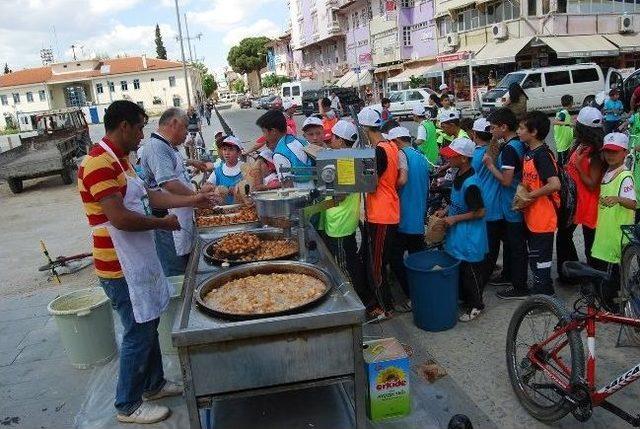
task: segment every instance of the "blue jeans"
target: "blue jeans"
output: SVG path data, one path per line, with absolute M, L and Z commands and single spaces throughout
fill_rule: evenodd
M 106 294 L 111 299 L 112 306 L 119 316 L 124 329 L 119 359 L 119 373 L 116 394 L 115 407 L 119 413 L 129 415 L 141 405 L 143 392 L 152 395 L 160 390 L 165 384 L 161 353 L 157 330 L 159 319 L 139 324 L 135 321 L 126 280 L 124 278 L 110 279 L 100 278 L 100 283 Z
M 183 275 L 185 272 L 188 259 L 188 255 L 184 256 L 178 256 L 176 252 L 175 245 L 172 232 L 163 230 L 154 230 L 156 246 L 156 251 L 161 263 L 165 276 L 169 277 L 174 276 Z

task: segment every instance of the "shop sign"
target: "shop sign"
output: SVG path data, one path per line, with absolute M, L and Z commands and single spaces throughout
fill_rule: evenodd
M 302 78 L 306 78 L 313 79 L 314 77 L 314 71 L 309 69 L 301 69 L 300 72 L 300 77 Z
M 358 62 L 361 64 L 367 64 L 371 63 L 372 59 L 372 56 L 370 52 L 366 52 L 368 53 L 363 53 L 359 54 L 358 58 Z
M 466 51 L 460 51 L 462 52 L 458 52 L 451 54 L 445 54 L 436 56 L 436 61 L 440 63 L 459 61 L 468 59 L 470 55 L 470 53 Z

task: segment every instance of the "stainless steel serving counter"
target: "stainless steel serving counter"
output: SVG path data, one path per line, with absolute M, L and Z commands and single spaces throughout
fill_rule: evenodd
M 365 428 L 365 377 L 362 356 L 362 324 L 365 319 L 365 310 L 353 287 L 348 283 L 316 232 L 311 228 L 307 228 L 306 243 L 316 242 L 316 250 L 311 251 L 309 262 L 324 270 L 334 282 L 331 292 L 320 304 L 300 313 L 268 318 L 240 321 L 230 321 L 210 316 L 199 309 L 194 300 L 195 289 L 214 273 L 225 268 L 211 265 L 203 261 L 202 250 L 207 241 L 217 238 L 215 233 L 200 238 L 187 268 L 184 286 L 184 301 L 174 325 L 172 334 L 173 344 L 177 347 L 184 381 L 191 428 L 201 428 L 198 407 L 210 406 L 212 401 L 238 397 L 250 396 L 352 381 L 354 385 L 356 428 Z M 304 413 L 304 409 L 291 411 Z

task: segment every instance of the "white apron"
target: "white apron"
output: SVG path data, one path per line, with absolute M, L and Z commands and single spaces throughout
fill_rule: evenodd
M 138 323 L 143 323 L 159 318 L 161 314 L 168 306 L 171 291 L 169 283 L 163 272 L 156 250 L 153 230 L 135 232 L 123 231 L 114 227 L 107 222 L 93 228 L 106 227 L 110 235 L 127 284 L 135 320 Z M 118 158 L 104 141 L 99 141 L 100 146 L 115 159 L 125 173 L 127 184 L 127 189 L 124 198 L 124 205 L 127 209 L 143 215 L 150 215 L 149 199 L 143 181 L 137 176 L 130 176 L 123 167 Z
M 191 207 L 185 207 L 183 208 L 177 208 L 169 209 L 169 213 L 176 215 L 181 227 L 180 231 L 173 231 L 174 242 L 177 256 L 181 256 L 189 254 L 192 250 L 195 231 L 194 216 L 194 209 Z M 176 164 L 174 173 L 178 178 L 178 180 L 190 189 L 195 190 L 188 176 L 185 166 L 185 161 L 180 152 L 175 150 Z

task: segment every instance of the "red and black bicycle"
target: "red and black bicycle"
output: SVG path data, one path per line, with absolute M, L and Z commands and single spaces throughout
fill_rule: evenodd
M 577 262 L 566 262 L 563 268 L 566 275 L 582 281 L 581 296 L 574 305 L 574 312 L 569 312 L 562 302 L 555 298 L 539 295 L 530 297 L 515 311 L 509 326 L 506 345 L 507 368 L 512 386 L 520 402 L 530 415 L 539 420 L 548 423 L 556 421 L 571 413 L 579 421 L 587 421 L 591 416 L 594 407 L 602 407 L 636 427 L 640 427 L 640 416 L 633 416 L 610 402 L 607 398 L 640 378 L 640 362 L 602 387 L 596 386 L 596 327 L 600 324 L 614 324 L 623 326 L 632 342 L 640 337 L 640 245 L 632 242 L 623 252 L 621 306 L 623 316 L 602 310 L 597 285 L 609 279 L 608 273 L 598 271 Z M 587 360 L 585 366 L 585 357 L 581 335 L 584 330 L 587 337 Z

